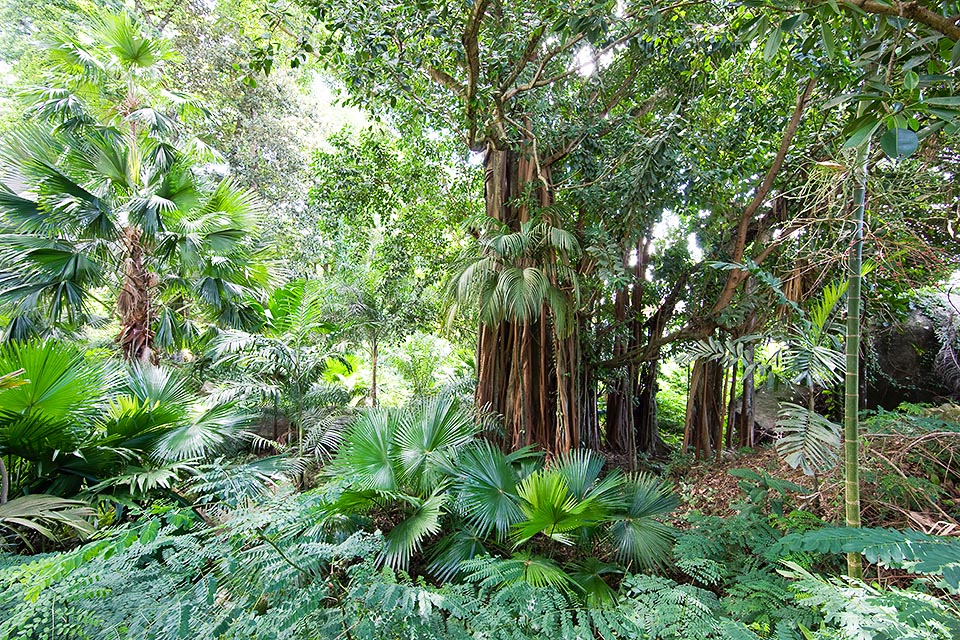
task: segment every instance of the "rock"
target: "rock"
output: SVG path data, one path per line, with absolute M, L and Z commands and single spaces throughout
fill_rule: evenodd
M 867 371 L 866 407 L 871 408 L 881 407 L 890 411 L 903 402 L 939 404 L 957 397 L 956 377 L 951 375 L 949 358 L 943 358 L 945 347 L 941 336 L 946 334 L 944 329 L 956 322 L 956 314 L 946 296 L 933 294 L 919 298 L 913 308 L 902 321 L 872 331 Z

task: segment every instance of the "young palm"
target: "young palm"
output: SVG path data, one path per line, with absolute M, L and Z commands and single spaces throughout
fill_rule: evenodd
M 68 344 L 50 341 L 7 344 L 0 349 L 0 370 L 21 369 L 27 384 L 0 391 L 0 455 L 14 462 L 19 478 L 17 490 L 72 496 L 86 488 L 101 489 L 122 484 L 132 490 L 154 488 L 142 479 L 148 475 L 172 477 L 187 471 L 187 467 L 231 446 L 250 423 L 251 417 L 228 403 L 207 403 L 195 401 L 180 376 L 159 367 L 135 365 L 122 372 L 87 359 L 81 350 Z M 3 485 L 10 486 L 5 468 Z
M 274 291 L 267 303 L 260 328 L 256 333 L 236 329 L 221 331 L 213 341 L 210 352 L 217 364 L 229 364 L 245 372 L 247 377 L 235 387 L 242 396 L 253 399 L 265 407 L 272 406 L 275 421 L 281 411 L 287 416 L 296 432 L 298 447 L 302 448 L 305 433 L 320 423 L 319 406 L 329 395 L 321 393 L 326 388 L 320 381 L 329 361 L 334 358 L 349 369 L 349 362 L 329 350 L 325 338 L 336 326 L 326 321 L 323 293 L 315 281 L 295 280 Z M 332 450 L 337 438 L 324 440 L 325 447 Z
M 144 36 L 127 16 L 106 17 L 94 32 L 94 44 L 87 46 L 79 40 L 62 42 L 52 50 L 51 85 L 30 92 L 40 124 L 12 133 L 0 144 L 0 257 L 9 267 L 0 277 L 0 301 L 11 308 L 13 320 L 7 334 L 18 338 L 36 326 L 78 325 L 90 319 L 91 304 L 105 287 L 116 291 L 116 311 L 120 324 L 118 340 L 127 359 L 153 360 L 156 341 L 166 347 L 189 335 L 189 321 L 197 316 L 230 326 L 242 322 L 248 298 L 262 288 L 267 274 L 251 257 L 250 232 L 262 213 L 254 196 L 226 180 L 208 190 L 199 178 L 196 156 L 179 123 L 183 107 L 190 102 L 160 88 L 161 64 L 168 56 L 164 42 Z
M 846 281 L 827 286 L 812 306 L 807 316 L 792 325 L 787 338 L 787 346 L 782 352 L 784 368 L 792 384 L 806 388 L 808 406 L 804 407 L 791 403 L 781 403 L 777 422 L 778 434 L 777 448 L 788 464 L 795 468 L 799 467 L 816 480 L 816 475 L 834 466 L 837 461 L 840 442 L 840 427 L 815 411 L 816 390 L 837 384 L 842 378 L 845 367 L 842 345 L 842 327 L 835 322 L 836 310 L 847 291 Z
M 481 235 L 479 253 L 464 260 L 452 278 L 449 286 L 451 297 L 458 302 L 479 302 L 480 320 L 488 326 L 507 320 L 523 323 L 539 318 L 543 307 L 549 308 L 554 318 L 557 333 L 562 336 L 569 333 L 579 291 L 576 273 L 568 264 L 568 260 L 576 257 L 581 250 L 574 234 L 543 220 L 533 219 L 522 224 L 518 231 L 512 231 L 490 219 L 484 222 L 491 226 Z
M 358 417 L 344 435 L 344 444 L 331 470 L 332 475 L 345 480 L 347 487 L 334 509 L 354 511 L 376 507 L 401 519 L 386 534 L 383 562 L 398 568 L 405 568 L 414 552 L 420 549 L 426 539 L 440 530 L 441 519 L 449 510 L 447 486 L 459 452 L 472 441 L 478 430 L 473 412 L 454 399 L 438 397 L 403 409 L 372 408 Z

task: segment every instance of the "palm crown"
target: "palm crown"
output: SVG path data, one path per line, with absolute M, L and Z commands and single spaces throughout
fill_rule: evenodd
M 247 301 L 265 285 L 267 273 L 248 239 L 262 212 L 255 197 L 226 178 L 216 182 L 202 178 L 202 146 L 185 135 L 181 118 L 192 101 L 161 88 L 161 63 L 169 57 L 163 41 L 144 37 L 127 16 L 109 18 L 97 27 L 94 46 L 64 39 L 51 50 L 54 85 L 27 92 L 40 123 L 9 135 L 0 149 L 0 257 L 9 269 L 0 275 L 0 301 L 9 305 L 13 319 L 7 329 L 7 337 L 22 338 L 43 328 L 75 325 L 90 318 L 91 306 L 105 286 L 114 290 L 121 328 L 118 339 L 127 358 L 152 359 L 155 348 L 183 344 L 196 334 L 198 318 L 229 326 L 241 326 L 248 316 Z

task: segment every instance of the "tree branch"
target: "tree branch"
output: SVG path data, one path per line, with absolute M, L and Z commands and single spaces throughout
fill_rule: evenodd
M 782 166 L 816 84 L 816 77 L 812 77 L 807 82 L 804 90 L 798 97 L 796 105 L 783 137 L 776 156 L 754 198 L 742 213 L 738 224 L 736 239 L 730 262 L 738 263 L 742 261 L 745 250 L 749 225 L 757 211 L 767 196 Z M 730 270 L 725 285 L 709 314 L 713 316 L 728 305 L 732 299 L 737 288 L 748 276 L 749 272 L 738 270 Z
M 892 2 L 888 4 L 875 0 L 843 0 L 839 5 L 855 7 L 867 13 L 897 17 L 903 17 L 931 28 L 955 41 L 960 40 L 960 29 L 957 16 L 945 17 L 926 7 L 916 0 L 905 2 Z M 806 4 L 810 6 L 817 6 L 825 4 L 828 0 L 806 0 Z
M 449 74 L 432 66 L 428 66 L 423 68 L 430 78 L 437 83 L 451 90 L 456 95 L 460 97 L 465 97 L 465 87 Z
M 468 123 L 469 131 L 467 138 L 468 145 L 472 150 L 476 145 L 477 127 L 476 98 L 480 72 L 479 49 L 479 33 L 483 18 L 486 13 L 490 0 L 476 0 L 466 23 L 461 41 L 464 47 L 467 73 L 466 89 L 464 97 L 466 104 L 466 118 Z

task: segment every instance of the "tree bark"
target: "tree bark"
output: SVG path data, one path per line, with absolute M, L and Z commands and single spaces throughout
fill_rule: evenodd
M 144 253 L 141 230 L 131 226 L 124 229 L 123 240 L 125 249 L 124 280 L 117 301 L 117 310 L 120 320 L 121 329 L 117 339 L 127 360 L 155 363 L 156 357 L 153 347 L 154 334 L 152 330 L 153 317 L 152 300 L 152 292 L 155 276 L 148 271 L 144 263 Z
M 694 363 L 690 378 L 683 444 L 683 450 L 686 452 L 692 449 L 698 459 L 710 458 L 722 445 L 721 430 L 723 414 L 722 390 L 723 374 L 722 367 L 717 361 L 698 359 Z
M 578 352 L 576 334 L 562 339 L 556 336 L 549 312 L 544 306 L 538 318 L 520 322 L 508 320 L 480 327 L 478 345 L 478 381 L 476 400 L 478 406 L 502 415 L 504 424 L 503 446 L 510 449 L 534 444 L 553 456 L 579 445 L 578 392 L 577 386 Z M 485 213 L 514 231 L 530 219 L 529 209 L 524 203 L 527 188 L 532 185 L 539 192 L 541 205 L 549 205 L 553 195 L 547 192 L 549 181 L 537 173 L 536 164 L 519 149 L 500 149 L 488 143 L 485 161 Z M 558 381 L 562 381 L 563 390 L 559 389 Z
M 1 455 L 0 458 L 0 505 L 4 504 L 8 501 L 10 481 L 9 478 L 9 474 Z
M 371 381 L 371 387 L 370 394 L 371 406 L 378 407 L 378 397 L 377 393 L 378 379 L 378 342 L 376 338 L 371 341 L 371 366 L 372 370 Z

